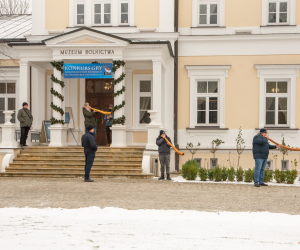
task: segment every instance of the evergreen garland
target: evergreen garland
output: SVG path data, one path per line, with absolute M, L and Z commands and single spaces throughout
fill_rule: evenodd
M 49 120 L 51 121 L 51 125 L 58 124 L 62 124 L 63 125 L 66 123 L 62 120 L 57 120 L 57 119 L 53 117 Z
M 50 91 L 52 95 L 53 94 L 55 96 L 56 96 L 63 101 L 64 101 L 64 96 L 59 93 L 52 88 L 51 89 Z
M 63 71 L 64 62 L 62 61 L 52 61 L 51 64 L 55 69 L 59 71 L 63 74 L 64 70 Z M 59 112 L 62 116 L 64 115 L 64 111 L 62 108 L 55 105 L 54 105 L 52 101 L 50 107 L 57 112 Z M 53 117 L 49 120 L 51 121 L 51 125 L 57 124 L 61 124 L 63 125 L 65 124 L 64 120 L 59 120 Z M 56 83 L 61 85 L 61 86 L 63 89 L 65 85 L 63 81 L 59 80 L 52 74 L 51 76 L 51 80 Z M 51 88 L 50 92 L 55 96 L 56 96 L 63 101 L 64 101 L 64 96 L 59 93 L 52 88 Z
M 113 97 L 120 96 L 118 95 L 123 94 L 123 91 L 124 93 L 126 89 L 124 85 L 122 88 L 123 89 L 116 91 L 118 92 L 113 93 Z
M 112 72 L 114 73 L 122 66 L 124 67 L 126 62 L 118 60 L 117 61 L 113 61 L 113 63 Z M 126 120 L 126 118 L 123 114 L 123 116 L 115 119 L 113 119 L 112 123 L 113 125 L 120 124 L 124 125 Z M 113 86 L 121 82 L 125 79 L 126 74 L 122 72 L 121 76 L 113 81 Z M 122 86 L 122 88 L 113 94 L 113 97 L 116 97 L 124 93 L 126 89 L 125 86 Z M 112 113 L 124 107 L 125 105 L 125 101 L 122 101 L 122 104 L 114 106 L 112 109 Z
M 64 73 L 63 66 L 64 66 L 64 62 L 62 61 L 53 61 L 49 63 L 56 69 L 62 73 Z
M 63 109 L 53 104 L 53 102 L 51 102 L 51 105 L 50 105 L 52 109 L 58 112 L 59 112 L 63 117 L 64 113 Z
M 65 86 L 64 82 L 59 80 L 55 77 L 54 77 L 53 73 L 51 76 L 51 80 L 56 83 L 60 84 L 62 88 Z
M 124 125 L 126 120 L 126 117 L 123 115 L 122 117 L 115 119 L 113 119 L 112 123 L 113 125 L 117 124 L 121 124 Z

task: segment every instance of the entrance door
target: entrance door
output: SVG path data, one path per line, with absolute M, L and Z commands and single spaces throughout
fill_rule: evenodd
M 98 109 L 100 110 L 107 111 L 109 107 L 110 104 L 114 104 L 112 95 L 114 91 L 113 90 L 113 84 L 112 86 L 113 79 L 86 79 L 86 102 L 88 102 L 92 108 Z M 97 124 L 96 142 L 98 146 L 99 145 L 102 146 L 107 144 L 106 129 L 106 124 L 104 120 L 104 116 L 102 113 L 99 117 L 99 120 Z

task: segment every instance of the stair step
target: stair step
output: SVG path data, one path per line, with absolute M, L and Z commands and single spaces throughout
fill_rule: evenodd
M 59 173 L 66 172 L 71 174 L 75 173 L 75 174 L 79 173 L 84 174 L 84 169 L 83 167 L 81 168 L 38 168 L 40 169 L 32 168 L 6 168 L 6 172 L 8 173 L 25 172 L 46 172 L 44 173 L 50 172 L 54 172 Z M 91 173 L 98 174 L 108 174 L 113 173 L 117 174 L 130 173 L 135 173 L 137 174 L 142 173 L 142 169 L 108 169 L 110 168 L 102 169 L 92 168 L 91 171 Z
M 49 178 L 78 178 L 83 177 L 83 173 L 62 173 L 50 172 L 46 173 L 32 172 L 28 173 L 26 172 L 10 173 L 4 172 L 5 173 L 1 172 L 0 177 L 28 177 Z M 91 173 L 90 177 L 93 178 L 101 178 L 105 177 L 110 178 L 124 178 L 143 179 L 151 179 L 155 176 L 152 174 L 102 174 L 97 174 Z
M 22 153 L 17 157 L 85 157 L 85 156 L 83 152 L 59 153 L 47 152 L 43 152 L 45 153 Z M 99 157 L 109 157 L 107 158 L 114 157 L 143 157 L 143 153 L 141 152 L 113 152 L 107 153 L 97 152 L 96 154 L 96 158 Z
M 62 148 L 40 147 L 35 148 L 33 147 L 28 147 L 30 148 L 22 149 L 22 153 L 33 152 L 38 152 L 42 153 L 47 152 L 83 152 L 83 147 L 77 147 L 71 148 L 73 147 L 67 148 Z M 118 148 L 102 147 L 98 147 L 98 151 L 96 152 L 142 152 L 143 150 L 143 148 Z
M 11 164 L 10 167 L 6 168 L 7 171 L 10 171 L 10 169 L 43 169 L 47 168 L 58 169 L 68 168 L 79 169 L 84 169 L 85 164 L 80 165 L 76 164 L 77 165 L 69 165 L 65 166 L 61 165 L 45 164 L 43 165 L 37 164 L 33 165 L 25 164 L 20 166 L 20 164 Z M 142 165 L 140 164 L 132 164 L 128 165 L 124 164 L 119 164 L 121 165 L 93 165 L 92 169 L 100 169 L 98 170 L 107 169 L 136 169 L 142 169 Z
M 83 163 L 75 163 L 77 164 L 71 163 L 64 163 L 66 162 L 58 163 L 50 163 L 46 162 L 44 163 L 12 163 L 11 162 L 10 167 L 20 167 L 18 168 L 27 167 L 43 167 L 47 166 L 52 167 L 67 168 L 71 166 L 72 167 L 83 167 L 86 165 Z M 129 164 L 123 163 L 114 163 L 112 164 L 110 163 L 94 162 L 93 166 L 101 166 L 120 167 L 128 167 L 126 166 L 133 167 L 142 167 L 142 163 Z
M 77 159 L 72 158 L 62 159 L 58 159 L 54 157 L 50 158 L 52 159 L 42 158 L 38 159 L 31 157 L 33 158 L 20 158 L 22 157 L 13 160 L 14 163 L 16 163 L 22 162 L 27 163 L 33 162 L 34 163 L 40 163 L 53 162 L 51 163 L 57 162 L 62 163 L 60 162 L 75 163 L 81 162 L 79 163 L 85 163 L 85 159 L 84 157 Z M 111 163 L 116 162 L 121 162 L 132 163 L 141 162 L 142 160 L 142 158 L 128 158 L 122 157 L 118 158 L 117 157 L 113 158 L 95 158 L 94 162 L 107 162 Z

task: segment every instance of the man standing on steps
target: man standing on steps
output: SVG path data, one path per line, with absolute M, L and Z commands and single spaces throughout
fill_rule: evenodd
M 156 143 L 159 148 L 158 147 L 159 154 L 159 158 L 161 166 L 161 178 L 160 176 L 159 180 L 164 180 L 164 170 L 166 165 L 167 180 L 171 180 L 170 175 L 170 155 L 171 139 L 167 136 L 163 130 L 162 131 L 161 129 L 160 134 L 156 140 Z M 167 138 L 168 142 L 164 139 Z
M 86 132 L 82 137 L 82 147 L 84 147 L 85 159 L 85 171 L 84 182 L 92 182 L 95 180 L 91 180 L 89 176 L 95 158 L 95 154 L 98 148 L 96 144 L 94 134 L 93 136 L 94 131 L 94 127 L 89 125 L 86 128 L 87 131 Z
M 266 129 L 262 128 L 264 129 L 260 129 L 260 133 L 254 136 L 253 141 L 253 150 L 252 148 L 253 153 L 253 157 L 255 160 L 254 184 L 255 187 L 265 186 L 269 185 L 264 183 L 264 171 L 266 166 L 269 153 L 269 149 L 274 149 L 279 148 L 283 145 L 270 145 L 268 142 L 269 137 L 268 137 Z
M 104 120 L 106 123 L 106 131 L 108 144 L 105 146 L 108 146 L 108 148 L 111 144 L 111 132 L 112 122 L 114 118 L 114 114 L 109 114 L 111 115 L 106 115 L 104 116 Z M 109 106 L 109 110 L 107 111 L 112 112 L 113 105 L 111 103 Z
M 17 119 L 20 121 L 21 132 L 20 145 L 21 147 L 26 146 L 26 142 L 30 128 L 32 125 L 33 121 L 33 117 L 30 111 L 29 109 L 28 111 L 28 105 L 25 101 L 22 106 L 24 107 L 18 111 Z

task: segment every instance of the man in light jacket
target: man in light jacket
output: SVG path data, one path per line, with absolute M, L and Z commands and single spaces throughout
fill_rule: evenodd
M 21 147 L 26 146 L 26 142 L 30 128 L 32 125 L 33 121 L 33 117 L 30 111 L 29 109 L 28 111 L 28 105 L 25 101 L 22 106 L 24 107 L 18 111 L 17 119 L 20 121 L 21 132 L 20 145 Z
M 95 180 L 91 180 L 90 177 L 90 172 L 95 158 L 95 154 L 98 148 L 95 141 L 94 134 L 93 136 L 94 131 L 94 127 L 90 125 L 89 124 L 86 128 L 87 131 L 86 132 L 82 137 L 82 147 L 84 147 L 85 159 L 85 171 L 84 182 L 92 182 Z
M 171 180 L 170 175 L 170 156 L 171 139 L 167 136 L 163 130 L 162 131 L 161 129 L 160 134 L 156 140 L 156 143 L 158 147 L 160 164 L 161 164 L 161 178 L 160 176 L 159 180 L 164 180 L 164 170 L 166 166 L 166 168 L 167 180 Z M 170 143 L 169 143 L 164 139 L 167 138 L 167 139 Z
M 268 137 L 266 129 L 261 129 L 259 134 L 255 135 L 253 139 L 253 150 L 252 148 L 253 153 L 253 157 L 255 160 L 255 165 L 254 182 L 254 186 L 257 187 L 264 186 L 268 186 L 268 185 L 264 183 L 264 171 L 266 166 L 269 153 L 269 149 L 274 149 L 279 148 L 282 146 L 280 145 L 276 146 L 274 145 L 270 145 L 268 142 Z

